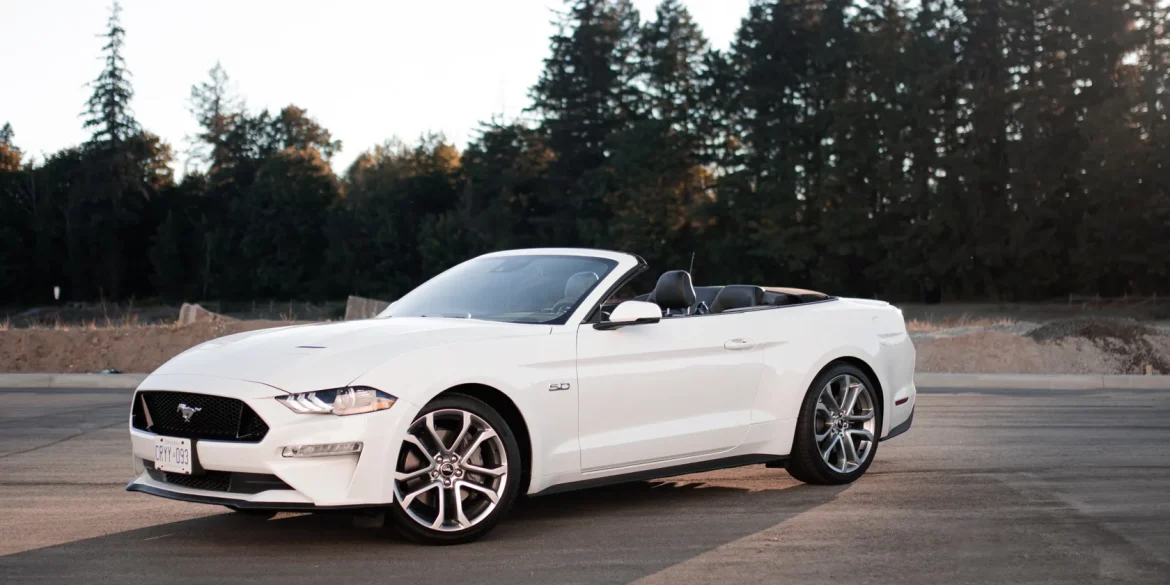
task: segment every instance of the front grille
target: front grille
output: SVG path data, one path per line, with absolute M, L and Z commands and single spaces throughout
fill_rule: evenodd
M 231 472 L 213 471 L 207 471 L 200 475 L 190 475 L 162 472 L 164 477 L 162 481 L 171 484 L 192 489 L 227 492 L 230 488 Z
M 246 442 L 259 442 L 267 433 L 268 427 L 260 417 L 242 401 L 232 398 L 192 393 L 163 391 L 146 391 L 136 394 L 132 411 L 134 428 L 162 435 L 184 438 Z M 187 422 L 180 412 L 180 404 L 192 408 L 199 408 Z
M 142 460 L 149 476 L 154 480 L 186 488 L 240 494 L 255 494 L 270 490 L 291 490 L 291 487 L 275 475 L 205 470 L 191 475 L 159 471 L 154 468 L 153 460 Z

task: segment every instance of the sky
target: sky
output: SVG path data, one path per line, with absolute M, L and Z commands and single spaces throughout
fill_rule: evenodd
M 342 152 L 333 158 L 334 169 L 341 172 L 362 152 L 395 136 L 409 142 L 429 131 L 441 132 L 462 149 L 482 122 L 500 116 L 514 120 L 529 103 L 528 91 L 541 72 L 556 11 L 564 6 L 560 0 L 200 0 L 122 0 L 122 23 L 127 32 L 125 55 L 136 95 L 131 107 L 141 125 L 170 143 L 176 155 L 176 170 L 182 171 L 185 150 L 198 129 L 189 110 L 190 87 L 207 79 L 207 71 L 219 60 L 250 111 L 279 108 L 292 103 L 304 108 L 344 143 Z M 7 57 L 0 61 L 0 124 L 11 122 L 17 147 L 37 159 L 87 139 L 80 115 L 90 91 L 86 84 L 101 71 L 100 49 L 110 6 L 105 0 L 0 0 L 0 17 Z M 683 0 L 715 48 L 728 47 L 751 0 Z M 657 0 L 633 0 L 644 20 L 652 18 Z

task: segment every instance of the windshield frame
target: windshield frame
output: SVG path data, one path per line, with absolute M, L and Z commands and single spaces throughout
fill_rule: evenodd
M 469 262 L 482 259 L 519 256 L 536 256 L 553 257 L 562 256 L 597 260 L 612 265 L 607 273 L 580 297 L 576 303 L 559 315 L 545 321 L 515 321 L 470 317 L 470 319 L 482 322 L 523 325 L 554 326 L 577 325 L 588 315 L 617 282 L 625 280 L 630 272 L 646 264 L 638 256 L 615 251 L 568 248 L 536 248 L 531 249 L 503 251 L 486 254 L 469 259 L 446 270 L 417 286 L 394 302 L 374 318 L 388 318 L 395 317 L 392 313 L 397 303 L 448 272 Z M 468 317 L 439 316 L 423 317 L 399 316 L 395 318 L 434 318 L 467 319 Z

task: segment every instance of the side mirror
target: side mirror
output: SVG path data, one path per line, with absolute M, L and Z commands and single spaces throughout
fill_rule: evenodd
M 611 314 L 609 320 L 594 324 L 594 328 L 600 330 L 611 330 L 631 325 L 656 323 L 661 320 L 661 309 L 654 303 L 632 300 L 623 302 L 616 307 Z

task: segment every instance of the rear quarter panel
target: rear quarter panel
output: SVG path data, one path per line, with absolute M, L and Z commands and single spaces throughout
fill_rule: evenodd
M 846 358 L 860 360 L 872 369 L 880 389 L 883 415 L 880 436 L 885 436 L 891 427 L 906 419 L 913 404 L 914 348 L 906 332 L 900 311 L 884 302 L 842 298 L 816 303 L 781 307 L 758 312 L 760 337 L 764 340 L 763 373 L 752 415 L 752 424 L 776 421 L 786 430 L 785 443 L 775 447 L 777 452 L 789 452 L 796 421 L 805 396 L 814 378 L 831 363 Z M 895 398 L 910 397 L 902 407 L 894 408 Z

